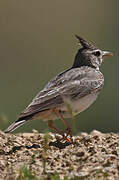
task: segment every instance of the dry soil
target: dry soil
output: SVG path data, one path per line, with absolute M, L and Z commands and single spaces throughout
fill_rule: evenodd
M 119 180 L 119 134 L 111 133 L 104 134 L 98 131 L 94 130 L 89 134 L 85 133 L 81 133 L 81 135 L 73 137 L 73 143 L 67 142 L 66 141 L 62 142 L 57 142 L 55 136 L 51 133 L 49 133 L 49 138 L 48 135 L 40 134 L 34 130 L 33 133 L 13 134 L 5 134 L 0 131 L 0 179 L 3 180 L 15 179 L 19 176 L 20 170 L 24 166 L 31 170 L 38 178 L 43 177 L 44 172 L 43 171 L 45 167 L 46 175 L 47 178 L 47 174 L 53 174 L 58 173 L 62 179 L 66 176 L 70 178 L 74 177 L 78 179 L 95 180 L 99 179 L 112 180 Z

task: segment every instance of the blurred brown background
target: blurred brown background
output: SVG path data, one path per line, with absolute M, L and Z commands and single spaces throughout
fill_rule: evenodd
M 69 0 L 54 0 L 50 1 L 46 0 L 22 0 L 18 1 L 14 0 L 1 0 L 0 3 L 0 129 L 5 129 L 9 124 L 15 120 L 17 115 L 30 103 L 32 99 L 44 86 L 53 76 L 71 66 L 73 62 L 75 54 L 78 48 L 77 41 L 73 35 L 77 34 L 96 44 L 100 48 L 114 52 L 115 56 L 111 58 L 106 59 L 100 70 L 105 74 L 105 84 L 104 88 L 96 102 L 87 110 L 76 117 L 76 128 L 77 132 L 84 131 L 89 131 L 96 129 L 106 133 L 111 131 L 118 132 L 119 122 L 119 107 L 118 103 L 119 95 L 119 85 L 118 81 L 119 75 L 119 20 L 119 1 L 102 1 L 93 0 L 91 1 L 85 1 L 77 0 L 73 1 Z M 15 131 L 18 132 L 30 131 L 34 128 L 41 132 L 43 132 L 47 127 L 46 123 L 40 120 L 34 120 Z M 62 127 L 62 123 L 58 120 L 56 123 L 59 127 Z

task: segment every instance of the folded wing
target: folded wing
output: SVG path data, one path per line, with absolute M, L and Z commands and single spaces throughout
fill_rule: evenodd
M 98 71 L 95 70 L 95 68 L 92 72 L 92 68 L 88 67 L 84 72 L 83 67 L 79 69 L 79 68 L 72 69 L 66 72 L 62 73 L 57 76 L 47 84 L 43 90 L 35 97 L 31 103 L 19 116 L 20 119 L 29 116 L 31 116 L 38 113 L 49 109 L 58 107 L 64 103 L 63 99 L 65 99 L 62 97 L 69 97 L 70 99 L 73 98 L 73 99 L 78 97 L 79 99 L 82 97 L 86 96 L 86 95 L 91 93 L 94 91 L 100 91 L 101 87 L 102 88 L 104 81 L 103 74 Z

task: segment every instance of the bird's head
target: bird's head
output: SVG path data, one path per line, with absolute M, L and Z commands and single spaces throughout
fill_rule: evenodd
M 74 63 L 72 67 L 74 68 L 84 66 L 89 66 L 96 69 L 100 69 L 99 68 L 103 60 L 106 56 L 110 56 L 114 55 L 110 52 L 101 50 L 92 44 L 93 43 L 88 42 L 82 38 L 77 35 L 76 36 L 76 37 L 81 45 L 82 46 L 78 51 L 75 57 Z

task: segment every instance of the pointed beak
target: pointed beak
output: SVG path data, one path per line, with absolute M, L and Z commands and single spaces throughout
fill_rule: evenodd
M 103 57 L 113 56 L 113 53 L 108 51 L 103 51 Z

